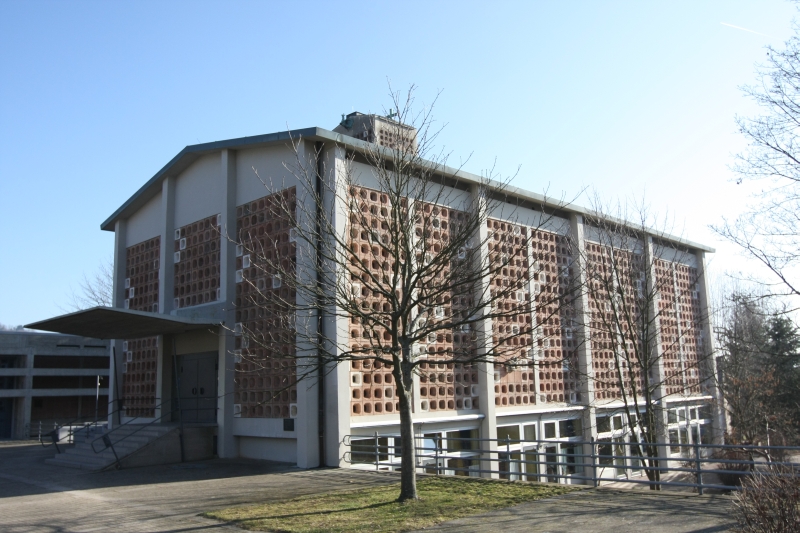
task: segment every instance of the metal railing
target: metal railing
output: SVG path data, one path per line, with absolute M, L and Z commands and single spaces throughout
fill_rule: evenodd
M 95 431 L 107 425 L 108 417 L 109 417 L 123 410 L 121 406 L 101 418 L 94 416 L 79 417 L 66 423 L 61 424 L 53 422 L 53 430 L 44 432 L 42 421 L 39 421 L 38 426 L 37 438 L 40 444 L 44 447 L 55 446 L 58 454 L 62 453 L 58 444 L 69 444 L 73 443 L 76 436 L 83 434 L 88 438 Z M 118 400 L 112 400 L 113 403 L 118 403 Z
M 768 475 L 800 475 L 800 447 L 783 446 L 727 445 L 688 443 L 647 443 L 605 439 L 587 441 L 574 439 L 530 440 L 512 439 L 448 438 L 444 441 L 417 436 L 416 442 L 428 444 L 416 447 L 417 471 L 421 473 L 483 477 L 495 477 L 508 480 L 541 481 L 599 486 L 605 483 L 629 483 L 658 489 L 673 487 L 693 488 L 701 495 L 706 489 L 739 490 L 741 480 L 758 470 Z M 343 443 L 350 448 L 343 459 L 356 467 L 380 470 L 396 470 L 400 468 L 401 449 L 397 435 L 347 435 Z
M 123 423 L 118 425 L 101 436 L 91 441 L 90 446 L 94 453 L 98 454 L 110 448 L 115 458 L 115 465 L 118 470 L 121 466 L 120 461 L 121 457 L 118 456 L 115 446 L 146 429 L 162 421 L 168 417 L 172 418 L 177 413 L 180 430 L 179 435 L 180 443 L 181 461 L 185 461 L 185 453 L 183 439 L 183 413 L 193 411 L 213 411 L 216 415 L 217 407 L 197 408 L 182 408 L 180 404 L 180 398 L 175 398 L 162 401 L 151 409 L 155 412 L 160 409 L 161 414 L 157 417 L 143 417 L 135 416 Z M 124 429 L 135 426 L 135 430 L 122 434 L 117 440 L 112 440 L 112 435 L 119 434 Z M 103 447 L 98 449 L 97 443 L 102 443 Z M 145 423 L 137 422 L 142 419 L 147 419 Z M 177 405 L 171 406 L 173 402 Z

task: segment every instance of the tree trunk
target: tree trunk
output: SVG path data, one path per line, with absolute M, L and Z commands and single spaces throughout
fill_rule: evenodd
M 412 405 L 413 377 L 411 364 L 403 362 L 395 366 L 395 377 L 398 382 L 398 387 L 400 410 L 401 469 L 401 490 L 399 498 L 400 502 L 418 499 L 416 480 L 416 454 L 412 415 Z

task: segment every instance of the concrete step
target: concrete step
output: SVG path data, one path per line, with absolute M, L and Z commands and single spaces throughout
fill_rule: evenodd
M 101 434 L 97 434 L 86 440 L 78 439 L 75 445 L 65 450 L 51 459 L 45 460 L 46 464 L 91 470 L 98 470 L 103 469 L 115 463 L 117 458 L 122 459 L 134 453 L 173 430 L 175 426 L 153 426 L 129 425 L 120 427 L 108 433 L 114 449 L 106 448 L 104 443 L 100 440 Z M 95 448 L 91 448 L 94 442 Z

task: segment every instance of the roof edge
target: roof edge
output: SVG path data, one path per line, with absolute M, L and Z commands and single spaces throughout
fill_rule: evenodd
M 301 137 L 308 140 L 326 141 L 333 142 L 361 152 L 366 151 L 371 143 L 319 127 L 305 128 L 186 146 L 140 188 L 101 225 L 101 230 L 114 231 L 115 222 L 130 210 L 138 208 L 155 195 L 158 190 L 152 190 L 154 185 L 170 175 L 170 171 L 187 156 L 208 154 L 218 150 L 262 146 L 293 140 Z M 547 207 L 571 212 L 584 216 L 592 216 L 597 215 L 593 211 L 577 204 L 557 202 L 552 198 L 517 187 L 490 180 L 462 169 L 441 165 L 439 170 L 444 174 L 478 183 L 482 183 L 501 191 L 505 195 L 541 204 Z M 680 237 L 656 231 L 650 230 L 650 235 L 690 248 L 710 253 L 716 253 L 714 248 Z M 619 220 L 624 225 L 631 226 L 631 222 Z

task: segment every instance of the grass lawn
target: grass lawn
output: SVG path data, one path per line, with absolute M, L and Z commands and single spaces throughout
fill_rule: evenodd
M 399 492 L 399 484 L 318 495 L 300 497 L 290 500 L 253 506 L 232 508 L 205 513 L 204 516 L 232 523 L 249 530 L 301 533 L 322 532 L 396 532 L 420 529 L 442 522 L 565 493 L 580 489 L 576 487 L 529 483 L 519 483 L 458 477 L 420 477 L 417 482 L 420 500 L 401 504 L 396 502 Z

